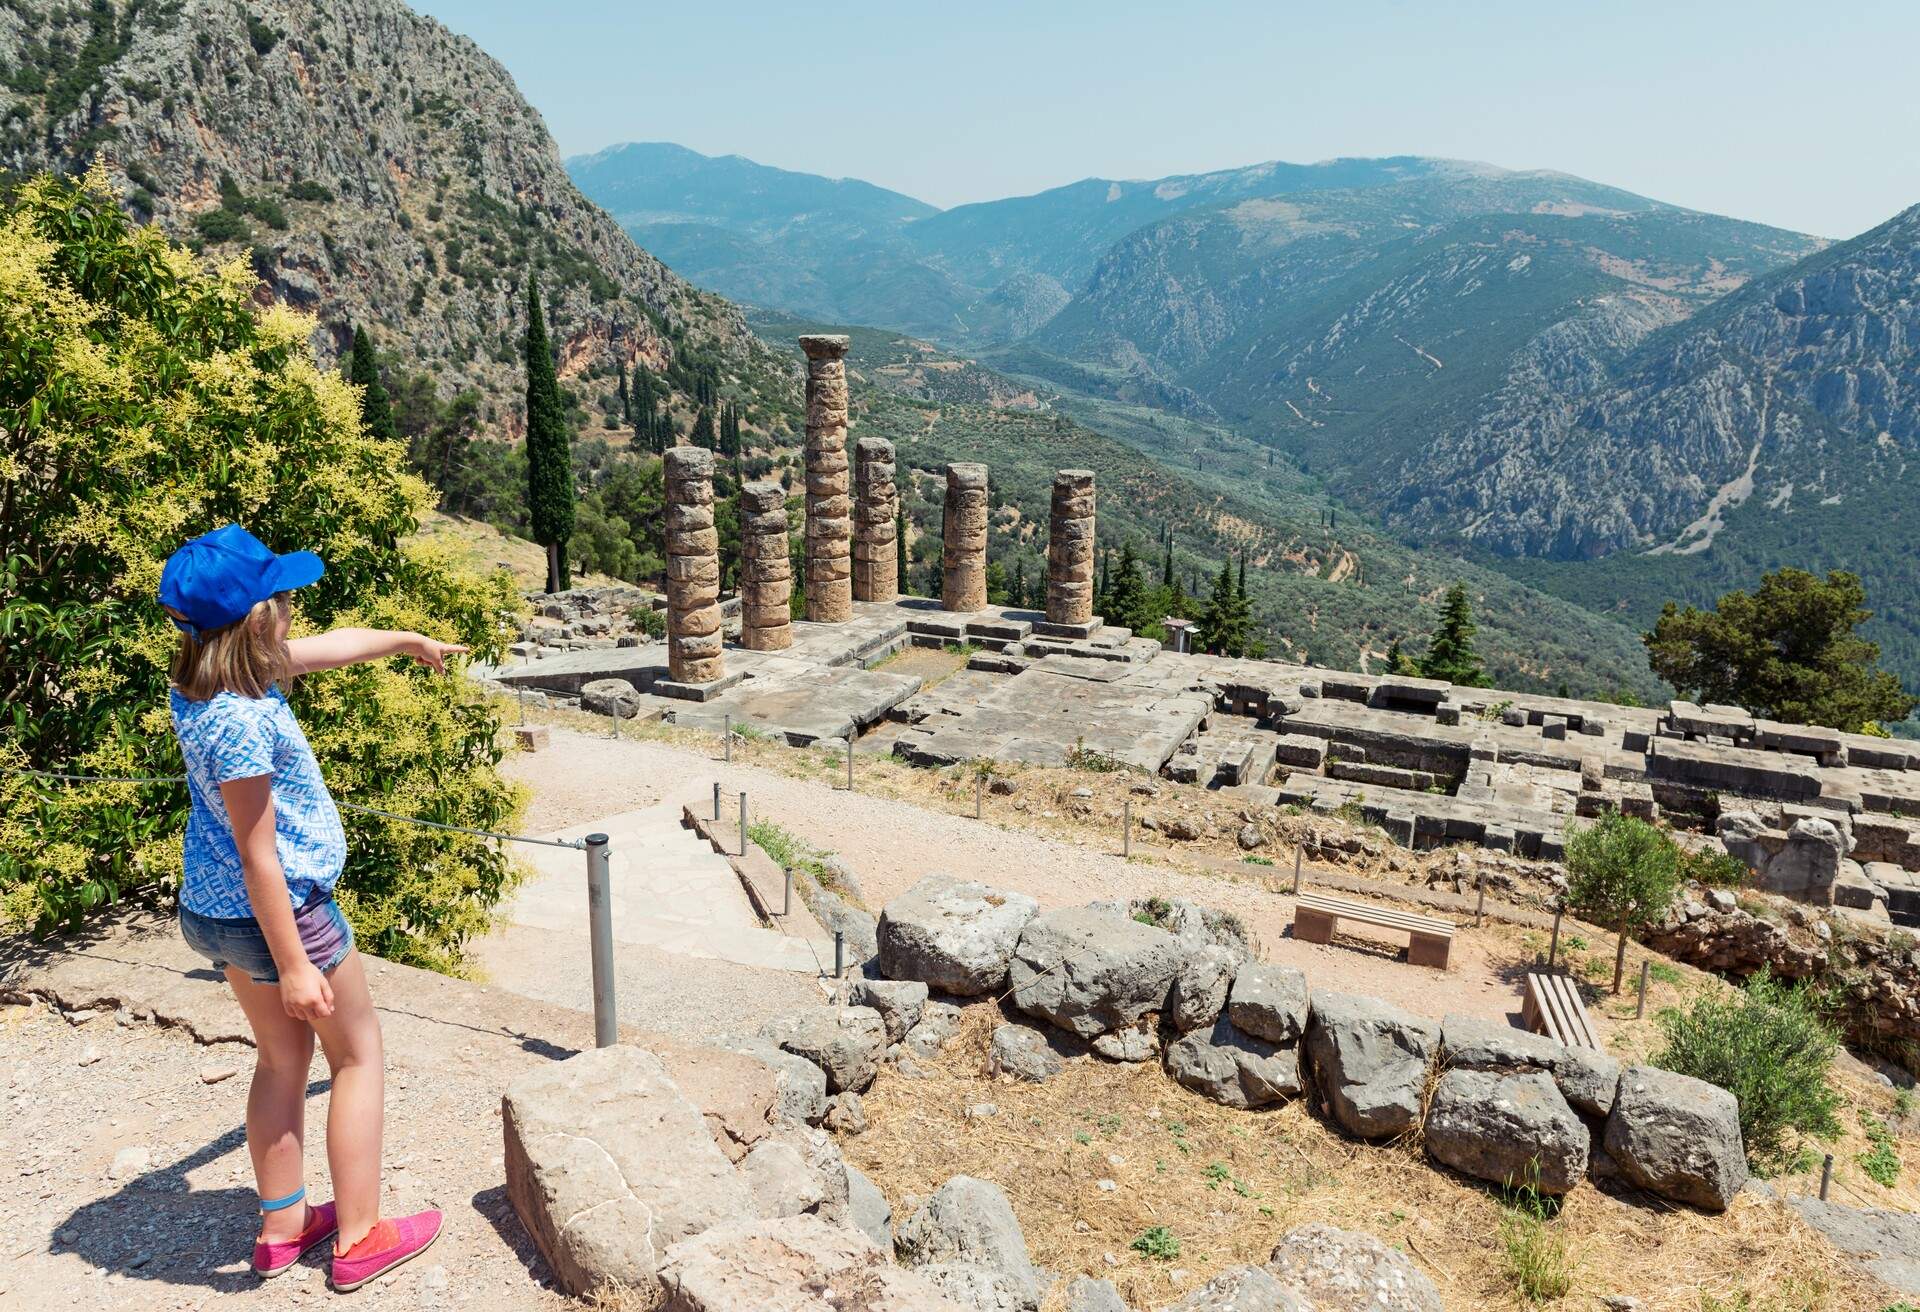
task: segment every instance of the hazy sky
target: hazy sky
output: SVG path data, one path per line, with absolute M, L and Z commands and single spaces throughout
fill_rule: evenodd
M 665 141 L 803 171 L 863 178 L 942 206 L 1031 192 L 1090 176 L 1141 178 L 1276 160 L 1419 153 L 1566 171 L 1679 204 L 1835 237 L 1851 236 L 1920 201 L 1920 4 L 1849 0 L 1567 3 L 1432 0 L 1419 4 L 1091 0 L 830 2 L 622 4 L 606 0 L 413 0 L 504 62 L 570 156 L 627 140 Z

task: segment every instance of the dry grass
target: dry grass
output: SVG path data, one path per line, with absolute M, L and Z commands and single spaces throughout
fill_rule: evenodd
M 1632 1293 L 1653 1312 L 1700 1312 L 1704 1299 L 1800 1289 L 1802 1312 L 1856 1312 L 1893 1302 L 1887 1291 L 1852 1271 L 1827 1243 L 1783 1208 L 1745 1195 L 1726 1216 L 1710 1216 L 1644 1198 L 1620 1199 L 1583 1185 L 1547 1225 L 1565 1241 L 1572 1278 L 1567 1297 L 1524 1305 L 1514 1287 L 1501 1234 L 1508 1210 L 1498 1193 L 1430 1165 L 1411 1142 L 1376 1147 L 1331 1132 L 1300 1100 L 1278 1109 L 1242 1113 L 1180 1089 L 1155 1063 L 1127 1067 L 1081 1057 L 1043 1086 L 997 1082 L 984 1075 L 987 1037 L 1002 1017 L 994 1005 L 969 1006 L 961 1033 L 921 1081 L 884 1073 L 864 1101 L 871 1129 L 842 1143 L 848 1157 L 894 1200 L 898 1217 L 956 1172 L 992 1180 L 1008 1192 L 1038 1263 L 1067 1277 L 1081 1272 L 1113 1279 L 1133 1307 L 1160 1307 L 1227 1266 L 1264 1262 L 1280 1233 L 1312 1220 L 1370 1232 L 1411 1253 L 1439 1286 L 1449 1309 L 1589 1308 L 1605 1293 Z M 1153 1226 L 1167 1226 L 1181 1244 L 1177 1260 L 1156 1262 L 1129 1246 Z M 969 1120 L 967 1107 L 993 1102 L 998 1115 Z

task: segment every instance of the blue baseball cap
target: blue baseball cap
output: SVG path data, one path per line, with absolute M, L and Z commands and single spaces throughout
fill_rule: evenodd
M 278 593 L 310 585 L 324 574 L 324 564 L 318 555 L 304 550 L 278 556 L 243 527 L 231 523 L 188 541 L 170 556 L 163 567 L 159 593 L 161 605 L 176 613 L 175 625 L 195 635 L 225 627 L 245 617 L 256 604 Z

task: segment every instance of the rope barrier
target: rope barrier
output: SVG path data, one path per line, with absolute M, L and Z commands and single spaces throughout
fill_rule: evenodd
M 417 826 L 505 841 L 575 850 L 586 850 L 584 841 L 547 839 L 515 834 L 510 834 L 428 820 L 354 803 L 336 800 L 336 805 L 343 809 L 399 821 Z M 188 780 L 185 775 L 145 777 L 100 776 L 38 770 L 29 768 L 11 772 L 66 782 L 130 784 L 183 784 Z

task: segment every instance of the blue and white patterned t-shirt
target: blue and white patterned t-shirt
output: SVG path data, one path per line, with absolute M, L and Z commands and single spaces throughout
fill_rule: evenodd
M 293 906 L 300 907 L 316 892 L 332 890 L 343 868 L 346 845 L 340 818 L 309 745 L 282 693 L 276 688 L 258 700 L 224 691 L 205 701 L 191 701 L 175 690 L 170 693 L 171 716 L 186 764 L 191 804 L 185 839 L 182 905 L 199 915 L 228 919 L 254 916 L 220 783 L 270 774 L 276 827 L 276 847 Z

